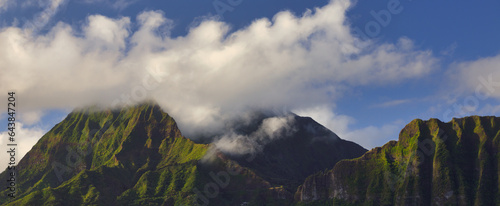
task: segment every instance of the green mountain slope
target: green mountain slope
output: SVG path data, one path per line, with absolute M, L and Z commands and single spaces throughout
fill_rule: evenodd
M 189 192 L 196 183 L 197 168 L 197 160 L 201 159 L 208 149 L 207 145 L 196 144 L 182 136 L 176 125 L 175 121 L 154 104 L 144 104 L 139 106 L 113 111 L 93 112 L 92 108 L 71 113 L 64 120 L 43 136 L 32 149 L 20 162 L 17 168 L 19 172 L 17 184 L 18 194 L 17 201 L 10 204 L 40 204 L 61 205 L 65 202 L 70 201 L 76 204 L 111 204 L 121 199 L 132 198 L 137 202 L 162 202 L 154 197 L 162 197 L 166 194 L 182 197 L 188 197 Z M 141 187 L 141 184 L 149 184 L 152 178 L 162 178 L 167 181 L 152 183 L 146 187 Z M 8 199 L 0 199 L 4 204 Z M 0 175 L 6 177 L 6 171 Z M 148 191 L 153 187 L 155 191 Z
M 136 106 L 112 110 L 101 110 L 97 108 L 90 108 L 75 110 L 40 139 L 17 165 L 17 192 L 15 200 L 1 195 L 0 200 L 1 205 L 238 205 L 291 205 L 293 201 L 293 193 L 300 182 L 309 175 L 332 166 L 339 160 L 350 156 L 349 147 L 343 148 L 334 147 L 334 142 L 344 143 L 334 134 L 310 119 L 297 117 L 299 132 L 294 135 L 285 135 L 281 140 L 271 143 L 255 158 L 255 162 L 243 162 L 239 159 L 223 153 L 210 144 L 198 144 L 182 136 L 174 120 L 154 103 L 146 103 Z M 347 143 L 355 149 L 356 158 L 366 151 L 355 143 Z M 317 144 L 312 139 L 334 138 L 332 144 Z M 0 174 L 0 178 L 8 179 L 8 170 Z M 270 165 L 276 160 L 283 160 L 282 164 Z M 334 150 L 338 152 L 322 154 L 322 151 Z M 269 173 L 269 168 L 276 169 L 276 173 Z M 283 171 L 294 175 L 283 174 L 280 178 Z M 276 148 L 278 142 L 282 147 Z M 348 152 L 347 156 L 341 152 Z
M 382 147 L 373 149 L 358 159 L 340 161 L 330 171 L 322 172 L 309 176 L 296 192 L 295 198 L 302 205 L 500 205 L 500 167 L 500 118 L 494 117 L 480 117 L 474 116 L 454 120 L 444 123 L 434 118 L 428 121 L 414 120 L 401 131 L 398 141 L 391 141 Z

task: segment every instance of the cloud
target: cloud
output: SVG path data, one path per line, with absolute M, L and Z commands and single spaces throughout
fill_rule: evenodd
M 112 7 L 118 10 L 123 10 L 128 7 L 140 1 L 138 0 L 119 0 L 115 1 L 112 5 Z
M 1 13 L 6 10 L 8 9 L 9 5 L 13 3 L 13 1 L 7 0 L 0 0 L 0 13 Z
M 478 112 L 479 115 L 500 115 L 500 105 L 497 105 L 485 104 Z
M 67 1 L 65 0 L 45 0 L 47 1 L 43 1 L 37 2 L 43 10 L 35 15 L 34 19 L 31 21 L 25 23 L 24 26 L 24 30 L 25 30 L 29 32 L 37 32 L 41 29 L 42 29 L 49 23 L 53 16 L 55 16 L 60 7 Z M 24 2 L 28 5 L 34 4 L 33 2 L 27 1 L 29 2 Z
M 456 42 L 455 42 L 449 46 L 445 49 L 440 52 L 441 55 L 446 56 L 453 56 L 455 52 L 458 47 L 458 43 Z
M 456 63 L 450 67 L 449 74 L 453 76 L 452 83 L 458 93 L 468 95 L 475 95 L 478 99 L 483 100 L 487 97 L 500 98 L 500 55 L 491 57 L 483 58 L 472 61 Z
M 112 8 L 118 10 L 123 10 L 132 5 L 140 1 L 138 0 L 118 0 L 114 1 L 108 0 L 83 0 L 82 2 L 90 4 L 108 5 Z
M 453 117 L 462 117 L 472 115 L 487 114 L 491 115 L 497 113 L 496 109 L 490 105 L 492 101 L 496 101 L 500 100 L 500 55 L 490 57 L 480 58 L 476 60 L 461 62 L 456 62 L 451 64 L 445 74 L 449 77 L 445 82 L 446 82 L 438 98 L 443 98 L 446 102 L 446 104 L 437 106 L 436 108 L 443 110 L 442 119 L 448 122 Z
M 334 113 L 332 108 L 326 105 L 320 105 L 322 106 L 317 106 L 309 108 L 297 110 L 292 111 L 296 114 L 300 116 L 305 116 L 313 118 L 316 121 L 329 129 L 337 134 L 341 138 L 345 138 L 343 134 L 348 133 L 349 129 L 349 125 L 355 123 L 355 119 L 349 116 L 343 115 L 339 115 Z
M 23 103 L 27 109 L 62 108 L 84 106 L 97 103 L 108 105 L 136 103 L 147 98 L 155 98 L 168 113 L 176 119 L 184 134 L 191 138 L 201 134 L 209 134 L 222 128 L 226 121 L 234 118 L 250 108 L 272 109 L 286 106 L 292 110 L 330 104 L 340 97 L 347 88 L 370 85 L 378 85 L 403 81 L 410 78 L 419 78 L 431 73 L 437 62 L 431 52 L 416 49 L 410 39 L 402 38 L 396 43 L 378 43 L 362 40 L 353 36 L 346 22 L 345 12 L 352 5 L 346 0 L 333 0 L 326 6 L 307 11 L 299 17 L 287 11 L 279 12 L 271 19 L 257 19 L 246 27 L 230 32 L 230 25 L 211 19 L 204 20 L 199 25 L 191 27 L 187 35 L 176 37 L 168 35 L 173 22 L 157 11 L 145 11 L 135 18 L 138 29 L 130 30 L 132 22 L 129 17 L 111 18 L 99 15 L 91 15 L 82 27 L 83 33 L 79 35 L 67 24 L 61 22 L 52 27 L 47 34 L 32 36 L 26 34 L 22 28 L 10 27 L 0 31 L 0 59 L 2 72 L 0 90 L 15 90 L 24 97 Z M 47 17 L 54 12 L 47 12 Z
M 391 140 L 397 140 L 399 135 L 400 130 L 404 127 L 404 123 L 401 121 L 396 121 L 392 123 L 386 124 L 379 127 L 373 126 L 357 129 L 351 129 L 350 126 L 355 123 L 355 119 L 349 116 L 336 114 L 327 106 L 319 106 L 295 111 L 293 112 L 301 116 L 308 116 L 314 119 L 321 124 L 336 133 L 341 138 L 355 142 L 368 149 L 381 146 Z
M 395 100 L 389 101 L 379 104 L 372 106 L 375 107 L 390 107 L 399 105 L 407 103 L 411 101 L 410 99 L 402 99 L 400 100 Z
M 26 126 L 30 126 L 34 124 L 38 123 L 45 114 L 43 111 L 31 111 L 27 112 L 19 113 L 19 118 Z
M 401 130 L 405 125 L 400 121 L 396 121 L 392 123 L 385 124 L 380 127 L 370 126 L 356 130 L 350 131 L 348 133 L 344 134 L 344 138 L 357 143 L 368 149 L 371 149 L 375 147 L 381 147 L 386 143 L 391 140 L 398 140 L 399 134 Z
M 286 115 L 288 116 L 277 117 L 273 117 L 264 119 L 256 131 L 254 131 L 250 134 L 241 134 L 234 131 L 228 132 L 219 138 L 218 136 L 214 142 L 214 147 L 219 150 L 227 154 L 241 155 L 250 154 L 254 154 L 263 151 L 263 146 L 273 141 L 285 136 L 289 136 L 296 132 L 296 128 L 294 126 L 295 119 L 294 115 Z
M 43 129 L 35 128 L 26 128 L 22 122 L 16 122 L 15 132 L 16 136 L 17 149 L 16 158 L 16 166 L 19 161 L 32 147 L 43 135 L 46 131 L 41 130 Z M 8 151 L 10 147 L 7 146 L 9 137 L 8 133 L 9 131 L 4 132 L 0 133 L 0 145 L 2 145 L 2 151 Z M 2 168 L 2 172 L 6 168 L 9 162 L 10 157 L 8 153 L 3 152 L 0 160 L 0 164 Z

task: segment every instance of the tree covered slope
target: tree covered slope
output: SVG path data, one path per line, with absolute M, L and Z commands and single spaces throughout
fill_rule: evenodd
M 307 178 L 305 182 L 300 186 L 295 195 L 295 199 L 302 205 L 500 205 L 500 193 L 499 189 L 500 181 L 500 117 L 482 117 L 474 116 L 451 120 L 448 124 L 435 119 L 427 121 L 415 120 L 408 124 L 401 132 L 398 141 L 392 141 L 381 147 L 373 149 L 358 159 L 339 161 L 332 170 L 318 173 Z

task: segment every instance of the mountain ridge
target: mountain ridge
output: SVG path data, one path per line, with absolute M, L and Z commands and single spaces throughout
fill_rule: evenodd
M 159 205 L 191 205 L 197 203 L 203 205 L 229 205 L 238 202 L 243 204 L 250 203 L 255 205 L 266 204 L 285 205 L 292 204 L 295 187 L 285 187 L 264 174 L 253 165 L 243 165 L 242 159 L 235 159 L 207 144 L 198 144 L 184 137 L 172 117 L 165 113 L 155 102 L 147 102 L 136 106 L 102 110 L 98 107 L 80 108 L 75 110 L 43 136 L 19 163 L 18 197 L 13 201 L 0 197 L 0 204 L 13 205 L 39 204 L 62 205 L 69 201 L 82 205 L 94 204 L 103 205 L 142 205 L 146 204 Z M 225 177 L 225 171 L 238 170 L 230 176 L 231 181 L 227 184 L 221 184 L 220 178 Z M 206 186 L 217 186 L 217 194 L 214 198 Z M 281 140 L 293 143 L 294 138 L 285 135 Z M 327 166 L 339 159 L 324 158 L 320 161 L 331 162 Z M 207 153 L 214 153 L 213 160 L 207 161 Z M 6 178 L 8 173 L 2 172 L 0 178 Z M 301 165 L 294 165 L 290 168 L 297 168 Z M 290 158 L 282 153 L 281 157 Z M 304 181 L 299 178 L 296 182 Z
M 416 119 L 409 123 L 401 132 L 398 141 L 392 141 L 381 147 L 374 148 L 359 158 L 340 161 L 330 170 L 312 175 L 300 186 L 295 194 L 295 199 L 305 205 L 316 204 L 363 205 L 367 204 L 388 205 L 406 205 L 410 204 L 425 205 L 440 205 L 444 204 L 461 205 L 500 205 L 500 199 L 499 186 L 500 166 L 500 118 L 472 116 L 463 118 L 455 118 L 446 124 L 437 119 L 431 119 L 427 121 Z
M 183 136 L 174 119 L 166 113 L 153 101 L 135 106 L 109 110 L 100 110 L 96 107 L 76 109 L 41 138 L 19 163 L 18 189 L 19 195 L 15 200 L 0 198 L 1 205 L 65 205 L 68 201 L 78 205 L 344 205 L 439 205 L 443 204 L 462 205 L 500 205 L 500 193 L 500 118 L 474 116 L 454 119 L 446 123 L 436 119 L 424 120 L 414 119 L 401 130 L 398 141 L 391 141 L 384 145 L 368 151 L 355 143 L 340 139 L 337 135 L 310 118 L 289 114 L 285 116 L 256 115 L 245 123 L 235 121 L 231 137 L 239 137 L 229 143 L 243 143 L 240 148 L 259 146 L 238 154 L 217 146 L 217 142 L 210 144 L 199 144 Z M 8 174 L 4 171 L 0 177 L 7 179 Z

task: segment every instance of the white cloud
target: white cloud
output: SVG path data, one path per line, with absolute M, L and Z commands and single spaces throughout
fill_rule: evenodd
M 446 100 L 446 104 L 437 106 L 439 108 L 443 111 L 442 119 L 445 121 L 449 121 L 453 117 L 462 117 L 472 115 L 492 115 L 497 113 L 497 108 L 488 104 L 491 104 L 491 99 L 500 100 L 500 55 L 489 57 L 463 62 L 458 62 L 451 64 L 446 74 L 450 77 L 447 82 L 448 83 L 441 92 L 441 97 Z
M 257 152 L 262 152 L 263 146 L 269 143 L 282 137 L 292 135 L 296 130 L 294 126 L 295 119 L 293 115 L 287 115 L 289 116 L 267 118 L 262 121 L 257 130 L 248 135 L 244 134 L 238 134 L 233 131 L 227 133 L 222 136 L 217 138 L 214 143 L 215 148 L 225 153 L 240 155 L 249 154 L 253 154 Z
M 86 40 L 94 42 L 92 44 L 88 44 L 89 48 L 86 49 L 91 50 L 102 50 L 119 51 L 125 49 L 126 45 L 126 41 L 125 40 L 129 35 L 128 29 L 130 24 L 130 19 L 126 17 L 119 19 L 112 19 L 99 15 L 95 15 L 88 18 L 88 24 L 84 30 L 86 35 Z
M 392 123 L 386 124 L 381 127 L 371 126 L 359 129 L 351 129 L 350 126 L 355 123 L 355 119 L 348 116 L 335 114 L 332 109 L 326 106 L 319 106 L 317 107 L 294 111 L 297 115 L 304 116 L 309 116 L 321 124 L 334 132 L 342 139 L 350 140 L 359 144 L 367 149 L 371 149 L 375 147 L 379 147 L 391 140 L 397 140 L 399 135 L 400 130 L 404 127 L 404 123 L 401 121 L 396 121 Z
M 456 87 L 459 93 L 464 94 L 470 94 L 477 97 L 478 99 L 483 100 L 488 97 L 500 98 L 500 55 L 496 55 L 498 56 L 483 58 L 472 61 L 459 63 L 452 65 L 449 74 L 455 77 L 454 78 L 452 83 L 454 87 Z M 453 71 L 453 74 L 450 72 Z
M 26 112 L 23 112 L 19 113 L 19 118 L 16 118 L 23 122 L 26 126 L 30 126 L 34 124 L 38 123 L 45 114 L 43 111 L 30 111 Z
M 404 37 L 394 44 L 379 44 L 354 38 L 346 22 L 345 11 L 351 6 L 348 0 L 335 0 L 325 6 L 305 13 L 300 17 L 286 11 L 276 14 L 273 19 L 257 19 L 248 26 L 230 33 L 229 25 L 215 20 L 206 20 L 191 28 L 186 36 L 172 37 L 167 34 L 173 22 L 165 18 L 161 12 L 150 11 L 140 14 L 136 19 L 139 29 L 130 32 L 131 20 L 127 17 L 114 19 L 98 15 L 90 16 L 83 28 L 83 35 L 77 35 L 69 25 L 62 23 L 55 25 L 48 34 L 31 36 L 19 28 L 12 27 L 3 29 L 0 33 L 0 63 L 2 72 L 0 90 L 14 89 L 25 98 L 23 102 L 28 109 L 59 108 L 82 106 L 98 102 L 105 104 L 135 102 L 152 96 L 177 120 L 184 134 L 191 136 L 198 132 L 210 132 L 224 126 L 224 121 L 239 115 L 248 108 L 272 108 L 287 106 L 292 109 L 308 108 L 331 103 L 347 88 L 363 85 L 375 85 L 403 81 L 409 78 L 419 78 L 429 73 L 436 65 L 436 60 L 430 51 L 421 51 L 414 48 L 412 41 Z
M 345 139 L 344 134 L 349 133 L 349 125 L 354 123 L 355 119 L 349 116 L 334 114 L 333 109 L 325 105 L 321 105 L 323 106 L 318 106 L 305 109 L 297 110 L 292 111 L 299 116 L 305 116 L 313 118 L 316 121 L 329 129 L 338 135 L 339 137 Z
M 37 1 L 36 3 L 41 6 L 43 10 L 35 15 L 33 20 L 28 22 L 24 24 L 24 29 L 29 32 L 35 32 L 35 33 L 39 30 L 43 28 L 49 23 L 53 16 L 55 16 L 59 9 L 66 1 L 67 0 L 47 0 L 45 1 Z M 24 2 L 28 5 L 34 4 L 33 2 L 27 1 L 29 2 Z
M 36 143 L 43 135 L 47 131 L 37 128 L 25 128 L 23 123 L 19 122 L 16 122 L 15 132 L 15 136 L 17 145 L 16 154 L 16 166 L 22 158 Z M 0 145 L 2 145 L 2 151 L 8 151 L 10 147 L 6 145 L 10 143 L 8 142 L 9 136 L 8 134 L 9 130 L 4 132 L 0 133 Z M 3 152 L 0 158 L 0 164 L 2 172 L 8 165 L 10 156 L 9 153 Z

